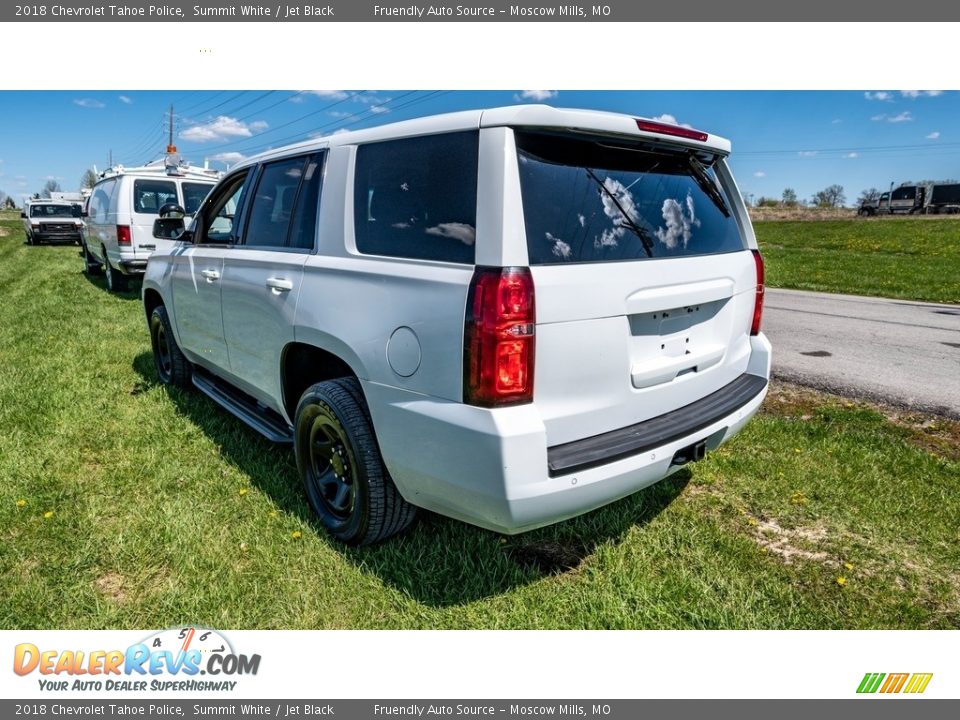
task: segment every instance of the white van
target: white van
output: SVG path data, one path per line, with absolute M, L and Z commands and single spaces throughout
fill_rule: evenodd
M 144 274 L 149 254 L 158 249 L 165 249 L 174 242 L 153 236 L 153 225 L 161 208 L 169 204 L 180 205 L 189 216 L 194 213 L 220 176 L 220 172 L 161 160 L 142 167 L 128 168 L 117 166 L 103 172 L 87 203 L 85 232 L 82 243 L 85 271 L 89 274 L 106 273 L 107 287 L 112 291 L 125 290 L 128 276 Z
M 430 117 L 308 141 L 245 160 L 232 169 L 202 204 L 188 229 L 178 217 L 158 217 L 156 233 L 180 241 L 152 255 L 143 283 L 143 300 L 159 379 L 166 384 L 195 387 L 265 436 L 293 446 L 308 501 L 333 537 L 354 545 L 380 541 L 410 525 L 417 506 L 507 534 L 528 530 L 591 510 L 650 485 L 733 437 L 759 408 L 767 389 L 772 348 L 760 330 L 764 269 L 751 224 L 726 160 L 731 143 L 706 132 L 626 115 L 522 105 Z

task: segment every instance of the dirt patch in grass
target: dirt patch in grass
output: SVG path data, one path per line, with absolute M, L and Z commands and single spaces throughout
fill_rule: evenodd
M 95 585 L 99 592 L 112 601 L 120 604 L 126 600 L 127 595 L 124 589 L 124 579 L 119 573 L 109 572 L 98 577 L 95 581 Z

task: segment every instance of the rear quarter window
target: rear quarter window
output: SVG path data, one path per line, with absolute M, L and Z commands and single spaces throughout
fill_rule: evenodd
M 516 136 L 523 207 L 530 264 L 613 262 L 712 254 L 743 250 L 747 246 L 732 212 L 732 204 L 721 189 L 710 166 L 715 158 L 700 155 L 695 160 L 704 171 L 700 178 L 692 168 L 689 150 L 599 138 L 589 139 L 560 134 L 517 132 Z
M 478 150 L 479 134 L 476 130 L 364 144 L 357 149 L 354 194 L 354 213 L 356 245 L 359 253 L 472 264 L 475 256 Z

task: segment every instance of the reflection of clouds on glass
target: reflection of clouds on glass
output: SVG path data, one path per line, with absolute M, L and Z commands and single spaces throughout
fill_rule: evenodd
M 638 213 L 633 195 L 621 182 L 609 176 L 603 180 L 605 191 L 599 192 L 604 213 L 614 224 L 613 228 L 605 229 L 594 241 L 594 247 L 598 249 L 605 247 L 616 247 L 619 240 L 625 233 L 624 222 L 631 224 L 637 224 Z M 585 226 L 585 217 L 581 215 L 578 217 L 582 226 Z
M 476 230 L 473 226 L 465 223 L 452 222 L 450 223 L 441 223 L 426 229 L 426 234 L 455 239 L 469 246 L 475 243 Z
M 681 239 L 685 248 L 692 237 L 692 229 L 701 225 L 700 219 L 696 218 L 692 195 L 688 192 L 684 205 L 672 198 L 665 199 L 662 206 L 662 211 L 665 227 L 658 227 L 655 234 L 659 241 L 663 243 L 667 248 L 675 248 Z
M 555 237 L 550 232 L 546 232 L 545 235 L 547 240 L 553 244 L 552 251 L 553 255 L 565 259 L 569 258 L 571 254 L 571 249 L 570 245 L 561 239 Z

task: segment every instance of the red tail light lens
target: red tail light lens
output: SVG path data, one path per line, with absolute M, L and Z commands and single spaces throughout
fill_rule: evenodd
M 471 281 L 466 310 L 464 345 L 464 402 L 473 405 L 490 407 L 531 402 L 533 398 L 533 382 L 535 339 L 535 315 L 534 284 L 529 268 L 477 267 Z
M 116 227 L 117 233 L 117 241 L 119 246 L 131 246 L 131 230 L 129 226 L 123 225 L 119 225 Z
M 764 292 L 764 264 L 760 251 L 755 249 L 751 251 L 754 258 L 756 269 L 756 277 L 757 281 L 756 288 L 755 303 L 751 327 L 751 335 L 759 335 L 763 308 Z
M 670 124 L 637 119 L 637 123 L 638 129 L 642 131 L 695 140 L 705 142 L 708 138 L 708 134 L 701 131 Z

